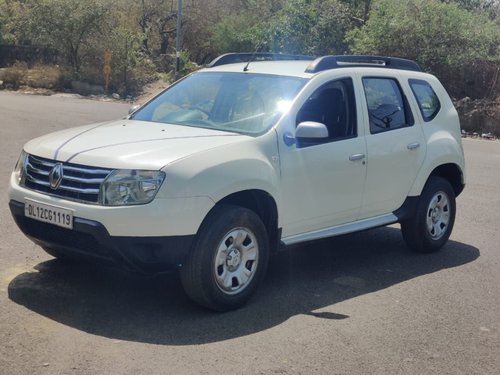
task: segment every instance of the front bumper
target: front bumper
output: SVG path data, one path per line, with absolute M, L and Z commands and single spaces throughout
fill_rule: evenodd
M 182 265 L 187 255 L 195 235 L 138 237 L 132 236 L 111 236 L 105 226 L 98 221 L 75 217 L 72 230 L 41 222 L 25 217 L 24 212 L 24 203 L 12 199 L 9 204 L 11 212 L 16 223 L 26 236 L 36 243 L 50 252 L 72 257 L 86 258 L 115 264 L 125 268 L 137 271 L 151 273 L 167 271 Z
M 163 237 L 188 236 L 197 233 L 202 221 L 215 204 L 209 197 L 202 196 L 170 198 L 161 197 L 160 192 L 152 202 L 143 205 L 125 206 L 104 206 L 77 202 L 55 197 L 19 186 L 14 175 L 12 173 L 9 188 L 9 199 L 13 201 L 24 202 L 26 198 L 42 203 L 72 210 L 75 217 L 82 218 L 102 224 L 110 235 L 116 237 Z

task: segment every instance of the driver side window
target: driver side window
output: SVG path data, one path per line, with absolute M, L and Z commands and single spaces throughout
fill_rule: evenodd
M 324 124 L 327 128 L 329 134 L 327 141 L 333 141 L 356 137 L 357 133 L 356 108 L 353 85 L 351 78 L 346 78 L 327 83 L 315 91 L 306 101 L 298 113 L 296 119 L 296 125 L 306 121 L 312 121 Z

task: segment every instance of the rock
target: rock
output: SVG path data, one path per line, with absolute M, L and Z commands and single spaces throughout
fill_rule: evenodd
M 489 133 L 483 133 L 481 134 L 481 138 L 489 139 L 493 139 L 493 136 L 491 132 L 487 132 Z
M 466 97 L 455 102 L 455 105 L 460 117 L 461 127 L 469 134 L 487 139 L 492 139 L 500 136 L 500 97 L 493 99 L 473 99 Z
M 113 93 L 112 95 L 112 99 L 113 98 L 117 100 L 121 99 L 120 98 L 120 95 L 117 93 Z
M 471 98 L 469 97 L 465 97 L 461 99 L 456 102 L 456 106 L 458 106 L 459 107 L 464 105 L 470 102 L 471 100 Z

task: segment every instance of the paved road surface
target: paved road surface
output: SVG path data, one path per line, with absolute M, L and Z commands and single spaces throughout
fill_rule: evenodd
M 59 97 L 43 97 L 0 92 L 0 305 L 0 374 L 432 374 L 500 374 L 500 143 L 465 139 L 464 143 L 468 168 L 468 186 L 458 200 L 458 214 L 451 240 L 440 253 L 429 255 L 415 255 L 405 248 L 397 225 L 324 241 L 280 254 L 272 259 L 265 285 L 247 307 L 235 312 L 216 314 L 192 305 L 183 294 L 177 276 L 170 275 L 148 279 L 108 270 L 60 264 L 21 235 L 10 216 L 7 206 L 6 187 L 9 175 L 24 142 L 38 135 L 71 126 L 124 116 L 128 105 Z

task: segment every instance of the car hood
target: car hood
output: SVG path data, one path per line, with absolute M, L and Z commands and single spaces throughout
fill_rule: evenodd
M 25 145 L 25 151 L 31 154 L 50 159 L 64 162 L 117 169 L 159 169 L 175 161 L 199 152 L 252 138 L 249 136 L 209 129 L 177 125 L 129 120 L 119 120 L 69 129 L 50 134 L 34 139 Z

